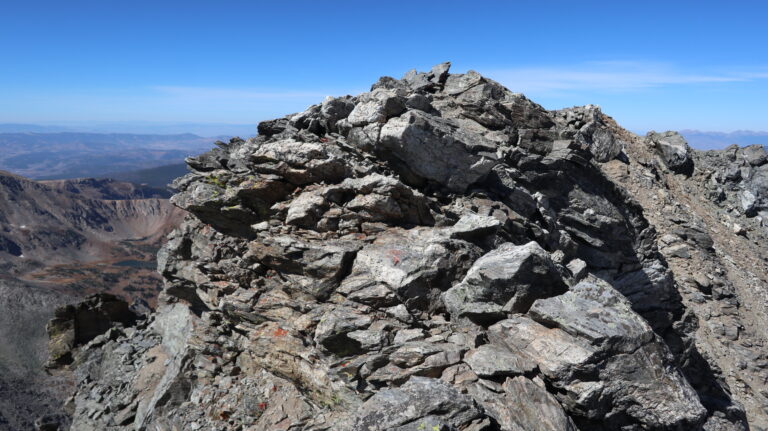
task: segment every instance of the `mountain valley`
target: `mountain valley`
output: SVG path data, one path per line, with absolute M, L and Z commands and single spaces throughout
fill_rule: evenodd
M 41 414 L 54 414 L 66 422 L 66 417 L 61 411 L 61 402 L 72 388 L 70 378 L 47 375 L 42 370 L 48 354 L 45 324 L 52 316 L 55 308 L 64 304 L 75 303 L 90 294 L 109 292 L 137 302 L 138 309 L 146 311 L 155 304 L 161 281 L 155 270 L 156 253 L 166 234 L 181 222 L 184 213 L 168 203 L 168 190 L 109 180 L 84 179 L 37 182 L 6 172 L 0 172 L 0 297 L 0 330 L 3 342 L 0 352 L 0 429 L 31 429 L 33 420 Z

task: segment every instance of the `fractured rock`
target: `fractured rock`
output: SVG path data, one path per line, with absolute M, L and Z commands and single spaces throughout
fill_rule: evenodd
M 477 260 L 461 283 L 445 292 L 443 299 L 449 312 L 456 317 L 467 317 L 476 321 L 499 320 L 505 313 L 525 312 L 536 299 L 564 293 L 567 289 L 548 253 L 535 243 L 531 242 L 525 245 L 505 244 Z
M 672 171 L 690 176 L 693 169 L 693 160 L 690 155 L 691 151 L 686 141 L 678 132 L 668 131 L 663 133 L 649 132 L 646 138 L 655 148 L 667 167 Z
M 52 336 L 64 348 L 51 351 L 74 358 L 73 429 L 244 430 L 358 430 L 441 431 L 747 429 L 748 417 L 734 394 L 749 402 L 750 418 L 761 418 L 759 372 L 766 359 L 759 355 L 759 326 L 740 321 L 739 292 L 760 292 L 758 285 L 733 287 L 735 261 L 720 260 L 731 242 L 748 241 L 730 231 L 738 223 L 758 242 L 768 207 L 768 167 L 760 150 L 732 148 L 706 157 L 690 149 L 678 133 L 649 134 L 644 140 L 623 129 L 594 105 L 550 111 L 478 73 L 451 74 L 447 62 L 424 72 L 410 71 L 401 80 L 383 76 L 366 94 L 325 99 L 301 112 L 259 124 L 259 137 L 233 140 L 189 161 L 190 173 L 176 181 L 179 191 L 172 201 L 191 213 L 158 254 L 158 268 L 166 282 L 158 310 L 133 327 L 113 328 L 78 347 L 65 318 Z M 718 208 L 717 217 L 690 216 L 706 205 Z M 728 366 L 726 351 L 738 357 L 738 372 Z M 709 279 L 680 277 L 703 268 Z M 757 295 L 749 313 L 762 314 Z

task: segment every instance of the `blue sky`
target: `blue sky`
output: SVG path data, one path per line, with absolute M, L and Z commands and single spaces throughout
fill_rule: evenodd
M 247 124 L 301 110 L 327 96 L 364 92 L 381 74 L 399 77 L 410 68 L 427 69 L 434 63 L 452 61 L 454 73 L 474 69 L 550 108 L 596 103 L 628 129 L 768 130 L 768 30 L 768 3 L 756 1 L 727 2 L 691 1 L 450 1 L 274 1 L 61 1 L 7 0 L 0 5 L 0 123 L 75 124 L 118 124 L 220 123 Z

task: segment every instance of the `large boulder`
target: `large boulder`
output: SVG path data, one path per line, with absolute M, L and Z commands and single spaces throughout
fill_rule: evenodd
M 353 430 L 358 431 L 422 431 L 429 430 L 464 431 L 490 429 L 489 424 L 482 411 L 470 397 L 459 393 L 455 388 L 437 379 L 418 377 L 412 377 L 407 383 L 398 388 L 383 390 L 364 403 L 356 414 Z
M 562 295 L 555 297 L 537 300 L 528 313 L 534 320 L 551 327 L 557 327 L 574 336 L 587 340 L 593 345 L 614 351 L 631 352 L 654 339 L 654 333 L 650 325 L 632 310 L 631 303 L 608 284 L 598 280 L 589 280 L 581 282 Z
M 649 325 L 633 311 L 625 298 L 606 283 L 595 280 L 581 282 L 564 295 L 535 301 L 529 313 L 537 322 L 521 316 L 502 321 L 489 328 L 489 338 L 492 343 L 507 346 L 512 353 L 534 361 L 550 383 L 561 390 L 558 395 L 560 402 L 570 411 L 578 411 L 584 423 L 596 421 L 619 426 L 625 414 L 649 429 L 663 429 L 676 426 L 696 426 L 704 419 L 706 412 L 693 389 L 680 372 L 672 366 L 670 354 L 664 344 L 657 338 Z M 618 405 L 631 406 L 620 413 L 615 409 Z
M 381 291 L 381 296 L 367 299 L 371 305 L 396 305 L 392 300 L 396 298 L 412 310 L 434 310 L 440 306 L 438 299 L 441 293 L 450 287 L 469 267 L 480 255 L 482 251 L 475 245 L 463 240 L 451 238 L 449 229 L 437 231 L 425 228 L 416 228 L 408 230 L 393 230 L 381 235 L 372 243 L 364 247 L 357 255 L 349 275 L 338 289 L 339 292 L 359 301 L 366 301 L 363 295 Z
M 536 299 L 560 294 L 568 290 L 549 254 L 534 241 L 524 245 L 504 244 L 477 260 L 460 284 L 453 287 L 443 294 L 443 299 L 448 310 L 455 318 L 465 317 L 478 322 L 487 322 L 501 319 L 506 313 L 526 312 Z
M 129 308 L 129 304 L 123 299 L 109 293 L 100 293 L 89 296 L 78 304 L 59 306 L 54 313 L 54 317 L 46 326 L 49 337 L 49 358 L 46 368 L 54 368 L 70 364 L 73 359 L 72 353 L 75 348 L 85 344 L 115 326 L 127 327 L 133 325 L 139 317 Z
M 691 156 L 691 150 L 685 138 L 677 132 L 673 131 L 669 131 L 661 133 L 651 131 L 646 135 L 646 139 L 652 146 L 668 168 L 674 172 L 684 174 L 690 176 L 693 171 L 693 160 Z
M 490 390 L 488 382 L 476 383 L 470 387 L 469 391 L 498 423 L 501 429 L 512 431 L 576 431 L 577 427 L 563 409 L 555 397 L 547 391 L 540 379 L 537 383 L 523 376 L 518 376 L 513 378 L 507 378 L 500 387 Z
M 391 157 L 397 160 L 399 165 L 403 165 L 403 174 L 416 180 L 434 181 L 452 191 L 463 192 L 471 185 L 485 178 L 497 162 L 496 147 L 492 142 L 482 136 L 460 128 L 455 122 L 419 111 L 411 111 L 388 121 L 381 129 L 379 151 L 386 157 Z

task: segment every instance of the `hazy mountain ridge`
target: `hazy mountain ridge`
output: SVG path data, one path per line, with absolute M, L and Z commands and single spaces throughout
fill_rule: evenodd
M 69 132 L 58 133 L 0 133 L 0 170 L 4 170 L 35 179 L 52 179 L 98 177 L 115 172 L 130 171 L 183 162 L 185 157 L 197 154 L 211 148 L 216 138 L 202 137 L 191 134 L 161 135 L 149 135 L 114 133 L 106 134 Z
M 764 131 L 750 131 L 746 130 L 742 131 L 726 132 L 691 130 L 681 130 L 680 132 L 687 140 L 692 147 L 699 150 L 720 150 L 732 145 L 744 146 L 755 145 L 768 145 L 768 132 Z
M 164 165 L 152 168 L 142 169 L 131 171 L 105 173 L 104 177 L 124 182 L 128 182 L 136 184 L 143 184 L 155 188 L 163 188 L 167 189 L 173 181 L 173 180 L 186 174 L 189 172 L 185 163 L 177 163 L 179 164 Z
M 256 127 L 252 124 L 209 123 L 189 122 L 177 122 L 163 123 L 136 121 L 132 122 L 80 122 L 48 125 L 21 123 L 0 123 L 0 133 L 56 133 L 63 132 L 109 134 L 117 133 L 149 135 L 164 135 L 185 134 L 189 133 L 200 136 L 238 136 L 249 137 L 256 134 Z
M 154 187 L 143 182 L 136 183 L 114 178 L 75 178 L 77 179 L 57 180 L 47 180 L 38 182 L 53 189 L 60 190 L 79 195 L 91 199 L 110 200 L 158 199 L 168 199 L 171 195 L 170 190 L 166 187 Z

